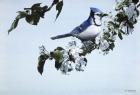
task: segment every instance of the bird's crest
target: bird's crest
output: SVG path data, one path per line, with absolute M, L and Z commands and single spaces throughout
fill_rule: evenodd
M 90 10 L 95 13 L 98 12 L 103 13 L 100 9 L 92 7 L 90 7 Z

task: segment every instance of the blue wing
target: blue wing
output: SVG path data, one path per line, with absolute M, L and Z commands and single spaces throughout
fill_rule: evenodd
M 50 38 L 53 40 L 63 38 L 71 36 L 77 37 L 78 39 L 78 34 L 82 33 L 82 32 L 88 28 L 91 24 L 89 19 L 85 21 L 80 25 L 75 28 L 69 33 L 64 34 L 55 36 Z
M 84 21 L 81 25 L 80 25 L 73 29 L 70 33 L 70 34 L 75 35 L 79 34 L 85 30 L 91 25 L 89 20 Z

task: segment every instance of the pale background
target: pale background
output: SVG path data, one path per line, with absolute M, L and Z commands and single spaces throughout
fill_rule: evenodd
M 8 36 L 7 31 L 17 14 L 16 12 L 30 6 L 35 3 L 41 2 L 44 4 L 50 4 L 53 0 L 0 0 L 0 95 L 140 95 L 140 42 L 140 18 L 135 28 L 133 34 L 126 37 L 121 41 L 118 38 L 115 49 L 106 56 L 99 54 L 99 51 L 95 51 L 91 54 L 87 56 L 88 60 L 88 64 L 86 70 L 83 72 L 73 72 L 69 75 L 64 75 L 62 74 L 54 68 L 54 63 L 51 61 L 47 61 L 45 66 L 45 70 L 42 77 L 37 71 L 37 59 L 39 55 L 39 51 L 38 47 L 43 44 L 49 51 L 60 45 L 65 47 L 70 40 L 71 42 L 71 38 L 53 41 L 49 37 L 59 34 L 68 32 L 85 20 L 88 16 L 90 11 L 89 7 L 97 7 L 106 12 L 113 11 L 114 0 L 64 0 L 64 7 L 61 14 L 56 22 L 54 22 L 55 17 L 56 13 L 54 9 L 45 15 L 45 19 L 41 19 L 38 26 L 34 26 L 30 25 L 23 20 L 20 21 L 18 27 L 14 30 Z

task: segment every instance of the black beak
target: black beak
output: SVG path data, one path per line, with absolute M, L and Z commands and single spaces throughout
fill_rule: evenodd
M 108 14 L 104 13 L 102 13 L 101 16 L 102 17 L 108 16 Z

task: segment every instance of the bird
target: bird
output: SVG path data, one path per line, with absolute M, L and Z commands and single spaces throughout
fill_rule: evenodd
M 102 19 L 103 17 L 109 15 L 103 12 L 99 9 L 97 8 L 91 7 L 90 10 L 90 14 L 87 20 L 86 19 L 83 23 L 76 27 L 70 32 L 65 34 L 59 35 L 52 37 L 51 38 L 52 40 L 68 37 L 75 37 L 79 39 L 83 42 L 84 41 L 91 41 L 95 42 L 95 38 L 99 35 L 101 31 Z

